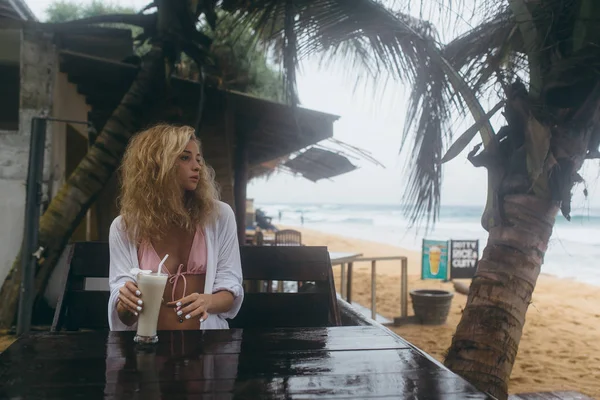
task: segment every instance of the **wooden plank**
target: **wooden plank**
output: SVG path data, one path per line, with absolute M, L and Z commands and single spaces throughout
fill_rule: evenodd
M 229 323 L 231 328 L 244 328 L 289 327 L 324 327 L 330 325 L 329 316 L 330 309 L 329 304 L 329 295 L 325 293 L 246 293 L 240 310 L 237 316 Z
M 550 392 L 537 392 L 514 394 L 509 396 L 509 400 L 594 400 L 594 399 L 583 394 L 578 392 L 572 391 L 554 391 Z
M 68 293 L 69 299 L 68 306 L 66 310 L 67 316 L 66 321 L 66 328 L 69 330 L 76 330 L 80 328 L 93 329 L 108 329 L 108 303 L 110 295 L 109 291 L 94 291 L 76 290 Z
M 299 281 L 326 281 L 328 278 L 328 272 L 331 268 L 327 251 L 327 247 L 317 246 L 283 246 L 279 247 L 275 246 L 246 246 L 241 248 L 242 265 L 244 274 L 244 279 L 249 280 L 262 280 Z
M 235 142 L 234 165 L 234 186 L 233 184 L 236 223 L 237 227 L 238 241 L 241 246 L 245 243 L 246 215 L 246 209 L 247 187 L 249 173 L 247 136 L 243 130 L 235 125 L 235 119 L 232 106 L 226 101 L 225 118 L 225 136 L 232 138 Z
M 194 330 L 170 331 L 159 331 L 160 343 L 181 343 L 185 344 L 190 342 L 207 343 L 242 341 L 246 343 L 264 342 L 269 343 L 275 343 L 287 340 L 296 343 L 303 341 L 324 341 L 331 343 L 350 338 L 360 341 L 380 341 L 390 337 L 400 345 L 396 348 L 406 348 L 412 345 L 397 335 L 390 335 L 387 331 L 370 326 L 352 326 L 348 327 L 283 328 L 279 328 L 264 330 L 247 330 L 237 329 L 198 331 Z M 61 331 L 37 333 L 27 336 L 20 337 L 7 351 L 17 353 L 26 348 L 39 354 L 35 357 L 45 357 L 51 353 L 51 348 L 55 348 L 61 354 L 68 354 L 69 349 L 79 346 L 83 348 L 89 347 L 94 343 L 109 344 L 129 345 L 133 343 L 134 331 L 98 331 L 76 332 Z M 286 350 L 297 350 L 293 345 Z M 348 349 L 362 349 L 359 347 L 349 347 Z
M 157 398 L 161 394 L 170 399 L 185 399 L 191 396 L 212 395 L 219 399 L 229 398 L 246 399 L 281 398 L 306 399 L 320 398 L 333 399 L 360 399 L 371 398 L 463 400 L 468 399 L 491 399 L 447 372 L 421 373 L 412 370 L 401 376 L 392 373 L 386 374 L 320 376 L 279 378 L 231 379 L 208 380 L 197 377 L 189 380 L 144 381 L 139 378 L 145 373 L 151 376 L 154 371 L 140 370 L 137 374 L 137 379 L 131 379 L 135 371 L 123 373 L 115 377 L 112 373 L 106 383 L 72 383 L 67 386 L 51 385 L 46 386 L 36 385 L 25 388 L 26 398 L 74 398 L 73 393 L 79 398 L 100 398 L 109 399 L 130 396 L 134 398 Z M 23 391 L 8 391 L 7 395 L 23 394 Z M 421 380 L 429 382 L 431 386 L 417 384 Z
M 73 245 L 74 247 L 71 263 L 71 276 L 84 277 L 105 278 L 109 276 L 109 264 L 110 260 L 108 242 L 78 242 Z
M 393 373 L 402 375 L 411 371 L 435 370 L 430 362 L 411 349 L 383 349 L 367 351 L 330 351 L 322 350 L 295 352 L 267 352 L 262 354 L 254 352 L 212 354 L 205 356 L 185 350 L 188 367 L 178 372 L 175 363 L 168 365 L 162 365 L 156 373 L 156 380 L 169 380 L 176 377 L 180 381 L 195 380 L 199 378 L 198 370 L 205 361 L 211 360 L 219 368 L 210 379 L 251 379 L 273 377 L 382 374 Z M 89 357 L 84 354 L 79 358 L 61 357 L 32 359 L 17 361 L 18 367 L 1 375 L 3 382 L 20 382 L 27 385 L 67 385 L 73 382 L 87 382 L 91 384 L 108 381 L 114 381 L 124 374 L 131 374 L 127 380 L 135 381 L 144 378 L 136 377 L 137 372 L 136 368 L 127 368 L 125 372 L 112 367 L 127 360 L 135 367 L 137 356 L 145 354 L 151 355 L 152 361 L 165 361 L 171 359 L 171 354 L 163 352 L 158 353 L 150 349 L 143 350 L 130 345 L 123 351 L 113 357 L 109 354 L 102 357 Z M 181 348 L 174 346 L 172 353 L 173 359 L 181 359 Z
M 410 348 L 410 344 L 399 338 L 395 338 L 373 328 L 356 327 L 340 335 L 329 329 L 314 329 L 298 330 L 284 329 L 271 332 L 234 330 L 212 331 L 203 333 L 196 331 L 179 331 L 159 332 L 159 343 L 153 348 L 158 357 L 172 357 L 181 353 L 183 348 L 186 353 L 196 355 L 221 354 L 238 354 L 242 352 L 246 354 L 264 353 L 321 351 L 334 351 L 400 349 Z M 23 351 L 37 353 L 36 360 L 51 360 L 59 358 L 73 360 L 85 358 L 126 358 L 134 354 L 132 343 L 135 332 L 88 332 L 82 333 L 62 332 L 58 335 L 37 335 L 31 340 L 19 340 L 11 347 L 9 357 L 12 362 L 17 362 Z M 100 347 L 97 343 L 106 343 Z
M 67 245 L 59 261 L 60 262 L 64 261 L 66 265 L 61 264 L 56 268 L 60 271 L 62 268 L 62 274 L 61 279 L 59 283 L 60 287 L 60 292 L 56 307 L 52 325 L 51 327 L 51 331 L 58 331 L 62 328 L 63 320 L 63 315 L 65 303 L 65 297 L 70 269 L 70 262 L 72 257 L 73 251 L 73 245 Z
M 395 395 L 399 398 L 449 398 L 445 395 L 456 395 L 456 398 L 484 399 L 489 398 L 478 392 L 469 384 L 448 371 L 429 371 L 411 360 L 407 350 L 399 354 L 393 351 L 377 351 L 370 357 L 360 357 L 354 352 L 334 352 L 330 355 L 313 353 L 301 359 L 289 354 L 279 358 L 241 355 L 216 355 L 208 358 L 196 357 L 171 361 L 167 358 L 147 353 L 136 353 L 126 359 L 92 359 L 41 361 L 28 365 L 22 364 L 18 375 L 14 373 L 0 392 L 8 397 L 19 395 L 25 398 L 31 398 L 38 394 L 44 394 L 48 397 L 59 397 L 70 392 L 79 395 L 91 387 L 103 387 L 108 394 L 123 394 L 141 391 L 147 394 L 157 390 L 173 395 L 191 395 L 205 393 L 231 392 L 246 396 L 256 395 L 248 398 L 269 398 L 278 393 L 294 398 L 320 397 L 341 398 L 363 398 Z

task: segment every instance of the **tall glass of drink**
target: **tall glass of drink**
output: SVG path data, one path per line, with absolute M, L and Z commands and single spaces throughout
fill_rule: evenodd
M 429 254 L 430 272 L 432 275 L 436 275 L 439 273 L 439 269 L 441 256 L 441 248 L 437 246 L 432 246 L 429 250 Z
M 138 317 L 137 332 L 134 341 L 138 343 L 145 344 L 158 343 L 157 328 L 158 320 L 163 294 L 168 277 L 166 274 L 154 273 L 138 273 L 137 278 L 137 285 L 143 296 L 143 308 Z

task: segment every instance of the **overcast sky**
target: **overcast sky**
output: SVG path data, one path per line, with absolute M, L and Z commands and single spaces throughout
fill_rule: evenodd
M 403 85 L 393 82 L 380 83 L 379 87 L 385 87 L 385 93 L 374 96 L 371 90 L 378 85 L 369 84 L 366 90 L 353 90 L 354 81 L 349 79 L 339 67 L 321 66 L 314 60 L 304 61 L 298 80 L 298 84 L 302 106 L 339 115 L 340 119 L 334 124 L 334 137 L 368 151 L 386 167 L 382 168 L 359 160 L 354 162 L 361 167 L 357 170 L 330 180 L 313 183 L 302 178 L 283 174 L 276 174 L 267 180 L 259 179 L 249 183 L 248 196 L 261 203 L 278 202 L 399 204 L 406 181 L 405 167 L 407 160 L 405 154 L 398 154 L 404 123 L 408 91 Z M 442 204 L 484 205 L 486 195 L 486 170 L 473 168 L 465 158 L 468 150 L 445 166 L 443 171 L 444 177 L 442 195 Z M 589 199 L 584 200 L 581 187 L 575 189 L 573 208 L 600 207 L 600 193 L 597 193 L 598 163 L 584 166 L 583 176 L 588 181 Z M 40 20 L 46 19 L 44 11 L 52 0 L 30 0 L 26 2 Z M 149 2 L 144 0 L 122 0 L 118 3 L 139 9 Z M 456 126 L 455 135 L 460 135 L 473 121 L 467 120 Z M 463 27 L 454 28 L 460 30 L 467 26 L 467 21 Z M 83 0 L 79 3 L 85 3 L 90 0 Z M 497 119 L 495 125 L 502 121 Z

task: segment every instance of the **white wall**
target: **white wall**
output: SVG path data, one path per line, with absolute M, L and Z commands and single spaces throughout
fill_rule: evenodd
M 0 286 L 4 281 L 20 249 L 23 235 L 27 167 L 28 163 L 31 128 L 31 119 L 35 116 L 52 115 L 52 95 L 57 56 L 51 37 L 41 32 L 21 32 L 17 58 L 20 62 L 19 130 L 15 132 L 0 131 Z M 44 169 L 44 183 L 47 183 L 50 177 L 52 130 L 50 125 L 47 130 L 47 134 Z M 5 53 L 4 58 L 11 59 L 16 57 Z
M 22 236 L 22 229 L 24 217 L 25 189 L 25 181 L 0 179 L 0 226 L 2 229 L 0 232 L 0 259 L 2 263 L 0 266 L 0 282 L 4 282 L 12 263 L 16 257 L 21 246 Z

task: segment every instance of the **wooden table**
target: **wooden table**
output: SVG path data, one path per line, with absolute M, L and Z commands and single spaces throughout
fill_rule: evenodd
M 368 398 L 445 399 L 492 399 L 459 377 L 424 355 L 402 339 L 375 326 L 261 330 L 185 331 L 159 332 L 160 341 L 157 345 L 144 348 L 133 344 L 133 332 L 111 332 L 44 333 L 21 338 L 0 355 L 0 398 L 38 399 L 114 399 L 182 399 L 197 398 L 220 399 L 272 399 L 341 398 L 364 399 Z

